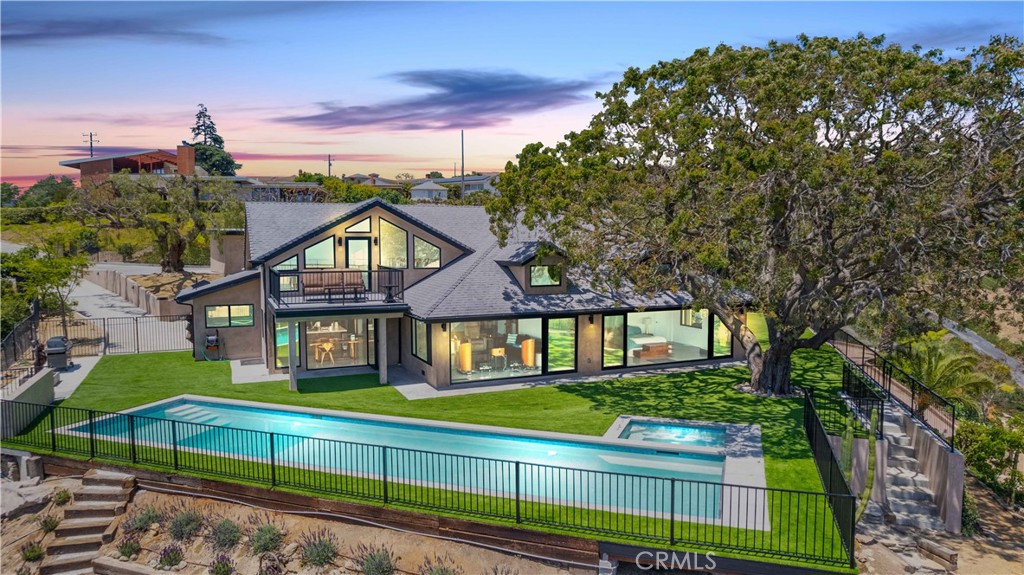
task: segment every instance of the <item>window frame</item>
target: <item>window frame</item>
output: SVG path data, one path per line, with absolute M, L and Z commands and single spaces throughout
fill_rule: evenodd
M 303 259 L 303 270 L 327 270 L 336 269 L 337 258 L 336 239 L 334 234 L 304 248 L 302 253 Z M 307 254 L 309 250 L 319 246 L 325 243 L 329 243 L 330 247 L 331 261 L 330 266 L 324 266 L 320 265 L 312 266 L 308 263 Z
M 279 291 L 282 293 L 290 293 L 299 291 L 298 258 L 298 253 L 286 259 L 271 267 L 271 270 L 279 272 L 296 272 L 295 275 L 279 276 Z M 283 282 L 284 277 L 294 278 L 294 289 L 284 289 Z M 281 266 L 286 265 L 290 260 L 294 260 L 294 268 L 281 269 Z
M 208 329 L 234 328 L 239 327 L 256 327 L 254 304 L 214 304 L 204 306 L 204 326 Z M 249 307 L 249 316 L 252 322 L 244 325 L 232 325 L 232 307 Z M 209 323 L 209 313 L 211 308 L 227 308 L 227 325 L 219 325 L 211 326 Z
M 542 374 L 570 374 L 578 372 L 579 354 L 580 316 L 576 315 L 567 315 L 565 316 L 558 316 L 544 317 L 542 321 L 542 329 L 544 340 L 544 348 Z M 572 320 L 574 325 L 573 328 L 573 364 L 572 368 L 559 369 L 551 370 L 550 365 L 551 348 L 550 325 L 550 320 Z
M 358 234 L 368 233 L 366 234 L 372 233 L 372 226 L 371 217 L 367 215 L 367 217 L 349 226 L 344 230 L 346 234 L 353 233 L 360 233 Z M 359 230 L 353 229 L 365 222 L 366 224 L 367 230 Z
M 442 266 L 442 258 L 443 252 L 441 247 L 413 233 L 413 249 L 412 251 L 413 269 L 440 269 Z M 417 240 L 422 242 L 438 250 L 438 257 L 437 259 L 438 263 L 436 267 L 432 266 L 416 266 L 416 244 Z
M 431 342 L 431 324 L 425 321 L 414 318 L 410 318 L 411 322 L 410 337 L 410 350 L 412 356 L 422 361 L 428 365 L 432 365 Z M 417 324 L 422 324 L 425 331 L 426 339 L 425 345 L 427 350 L 417 350 Z M 419 354 L 420 351 L 425 351 L 425 357 Z
M 388 269 L 409 269 L 409 231 L 393 223 L 382 217 L 379 217 L 378 228 L 378 267 L 382 267 Z M 393 266 L 385 265 L 383 256 L 384 248 L 384 235 L 385 223 L 397 230 L 401 231 L 404 235 L 403 247 L 404 249 L 405 261 L 403 266 Z
M 559 287 L 563 285 L 563 274 L 561 270 L 561 264 L 552 264 L 548 265 L 528 265 L 526 270 L 528 286 L 534 288 Z M 532 269 L 541 267 L 546 268 L 554 268 L 558 269 L 558 282 L 550 284 L 534 284 Z M 546 274 L 550 279 L 551 277 L 550 271 Z

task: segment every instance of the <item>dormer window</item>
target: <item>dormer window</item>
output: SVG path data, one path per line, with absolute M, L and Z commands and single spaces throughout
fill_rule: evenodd
M 534 265 L 528 267 L 529 287 L 548 287 L 561 285 L 561 280 L 562 274 L 560 265 Z

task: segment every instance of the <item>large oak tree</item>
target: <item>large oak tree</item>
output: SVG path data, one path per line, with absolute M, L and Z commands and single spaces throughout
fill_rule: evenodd
M 567 256 L 570 266 L 608 290 L 684 290 L 719 315 L 743 346 L 755 388 L 768 393 L 789 392 L 791 356 L 796 349 L 819 347 L 873 302 L 925 305 L 940 312 L 966 314 L 991 312 L 993 301 L 981 280 L 1002 285 L 1010 298 L 1024 293 L 1024 237 L 1022 83 L 1024 56 L 1019 39 L 994 38 L 988 46 L 951 56 L 886 44 L 883 38 L 801 38 L 793 43 L 769 43 L 767 47 L 702 49 L 683 60 L 661 62 L 645 70 L 631 68 L 602 98 L 603 107 L 584 131 L 570 133 L 557 145 L 528 144 L 498 180 L 501 196 L 488 205 L 496 235 L 506 240 L 518 224 L 539 230 Z M 763 351 L 743 321 L 742 309 L 761 311 L 766 315 L 770 347 Z

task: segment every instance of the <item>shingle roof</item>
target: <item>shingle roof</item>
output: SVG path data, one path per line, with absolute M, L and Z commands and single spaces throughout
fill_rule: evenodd
M 259 276 L 259 269 L 252 269 L 236 273 L 206 283 L 202 283 L 182 290 L 175 296 L 175 301 L 179 303 L 193 299 L 198 296 L 207 294 L 258 278 Z
M 549 295 L 525 295 L 511 273 L 502 263 L 527 261 L 535 252 L 540 240 L 539 235 L 522 227 L 514 229 L 508 244 L 502 248 L 490 230 L 490 219 L 484 208 L 475 206 L 419 205 L 392 205 L 384 203 L 387 208 L 426 228 L 438 231 L 471 251 L 441 270 L 406 288 L 403 298 L 415 316 L 426 319 L 445 319 L 570 312 L 596 312 L 622 305 L 628 307 L 676 307 L 689 304 L 692 298 L 684 292 L 660 294 L 654 298 L 627 293 L 603 294 L 591 289 L 585 279 L 571 277 L 569 293 Z M 247 203 L 247 212 L 251 254 L 269 253 L 316 229 L 374 205 L 364 202 L 355 204 Z

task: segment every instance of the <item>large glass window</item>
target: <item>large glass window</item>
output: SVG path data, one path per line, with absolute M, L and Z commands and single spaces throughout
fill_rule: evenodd
M 421 269 L 435 269 L 440 267 L 441 261 L 441 251 L 439 247 L 414 235 L 413 243 L 414 249 L 414 268 Z
M 451 360 L 451 377 L 453 383 L 539 375 L 542 371 L 545 348 L 541 318 L 512 319 L 469 322 L 454 322 L 449 325 Z
M 561 282 L 561 268 L 557 265 L 550 265 L 546 266 L 528 266 L 529 278 L 529 283 L 530 287 L 558 286 Z
M 707 320 L 707 310 L 694 311 L 687 317 L 680 319 L 680 312 L 675 310 L 628 313 L 626 317 L 626 365 L 631 366 L 708 359 L 709 326 Z
M 371 339 L 368 334 L 366 319 L 359 318 L 333 320 L 307 321 L 305 325 L 308 369 L 326 369 L 331 368 L 368 365 L 371 361 L 370 354 Z
M 253 305 L 218 305 L 218 306 L 205 306 L 206 328 L 243 327 L 250 327 L 254 325 L 253 309 Z
M 280 278 L 280 291 L 285 292 L 298 291 L 298 275 L 282 275 Z M 275 271 L 282 272 L 293 272 L 298 270 L 298 256 L 293 256 L 272 267 Z
M 335 268 L 335 238 L 332 236 L 305 249 L 304 254 L 304 265 L 306 269 L 331 269 Z
M 380 223 L 380 260 L 379 265 L 383 267 L 403 269 L 408 266 L 407 239 L 407 232 L 381 218 Z
M 625 362 L 624 355 L 624 331 L 625 317 L 622 315 L 605 315 L 603 318 L 603 352 L 602 367 L 618 367 L 623 366 Z
M 576 370 L 576 334 L 577 324 L 575 316 L 566 318 L 552 318 L 547 321 L 547 331 L 546 335 L 547 347 L 548 372 L 572 371 Z
M 289 343 L 287 329 L 287 323 L 283 322 L 275 322 L 275 365 L 279 368 L 286 368 L 289 364 L 289 360 L 288 356 L 289 352 L 288 347 Z M 299 323 L 297 322 L 294 329 L 296 345 L 297 363 L 300 356 L 299 350 L 301 345 Z
M 732 334 L 721 319 L 716 315 L 712 315 L 714 323 L 713 336 L 713 357 L 717 358 L 722 357 L 732 357 Z
M 430 338 L 429 325 L 423 321 L 412 319 L 411 347 L 412 355 L 427 363 L 431 363 L 430 348 Z
M 371 222 L 369 217 L 368 217 L 346 228 L 346 233 L 367 233 L 371 232 Z

